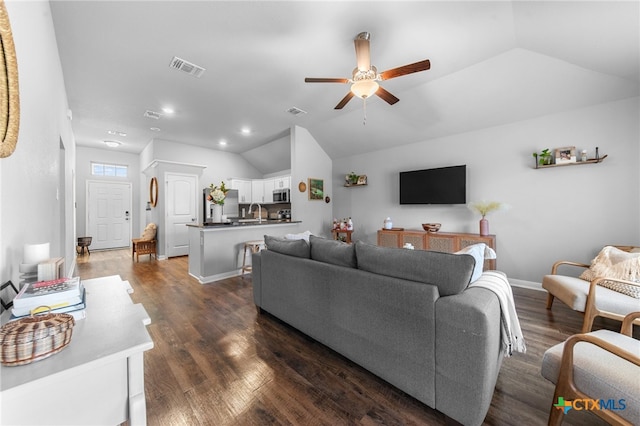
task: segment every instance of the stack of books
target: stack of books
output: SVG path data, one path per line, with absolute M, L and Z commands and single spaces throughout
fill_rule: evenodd
M 73 277 L 28 283 L 23 286 L 13 301 L 12 318 L 19 318 L 30 315 L 48 311 L 49 310 L 53 313 L 67 313 L 73 315 L 76 320 L 85 318 L 86 299 L 85 290 L 79 277 Z

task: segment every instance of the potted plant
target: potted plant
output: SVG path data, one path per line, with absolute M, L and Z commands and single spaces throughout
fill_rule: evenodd
M 466 206 L 472 211 L 481 214 L 481 219 L 479 223 L 480 233 L 481 236 L 489 235 L 489 226 L 488 221 L 485 216 L 492 212 L 506 209 L 509 207 L 505 204 L 500 202 L 494 201 L 478 201 L 476 202 L 471 202 Z
M 536 164 L 543 165 L 548 165 L 552 164 L 553 156 L 549 149 L 545 149 L 538 153 L 534 152 L 532 157 L 536 158 Z
M 352 171 L 348 176 L 347 174 L 348 183 L 351 184 L 357 184 L 359 176 Z

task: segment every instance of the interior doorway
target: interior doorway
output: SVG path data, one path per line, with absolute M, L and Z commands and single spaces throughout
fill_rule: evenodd
M 186 224 L 191 223 L 196 223 L 198 215 L 198 175 L 174 173 L 166 172 L 165 177 L 166 189 L 165 193 L 167 194 L 165 203 L 166 215 L 166 253 L 167 257 L 171 257 L 188 255 L 189 247 L 188 229 Z
M 131 183 L 122 183 L 98 181 L 87 181 L 87 215 L 86 236 L 92 236 L 92 250 L 129 247 L 131 240 L 131 207 L 132 203 L 131 192 Z

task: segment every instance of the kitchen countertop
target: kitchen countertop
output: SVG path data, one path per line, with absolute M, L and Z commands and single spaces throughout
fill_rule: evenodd
M 186 224 L 187 226 L 207 229 L 214 228 L 220 228 L 231 229 L 257 226 L 274 225 L 285 225 L 301 223 L 301 221 L 290 220 L 286 219 L 263 219 L 262 222 L 254 221 L 227 222 L 219 223 L 195 223 L 197 224 L 190 223 Z
M 220 224 L 206 225 L 194 223 L 188 224 L 189 246 L 189 274 L 203 284 L 243 274 L 242 267 L 250 265 L 253 257 L 247 255 L 245 248 L 247 242 L 262 241 L 266 235 L 272 235 L 278 237 L 283 237 L 287 234 L 301 233 L 302 221 L 294 221 L 264 220 L 260 222 L 242 222 L 235 224 Z

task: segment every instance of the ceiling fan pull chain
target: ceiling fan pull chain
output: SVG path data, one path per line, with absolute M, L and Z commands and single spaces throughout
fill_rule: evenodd
M 363 111 L 363 125 L 366 125 L 367 116 L 366 115 L 366 106 L 367 98 L 364 98 L 363 101 L 363 106 L 364 104 Z

